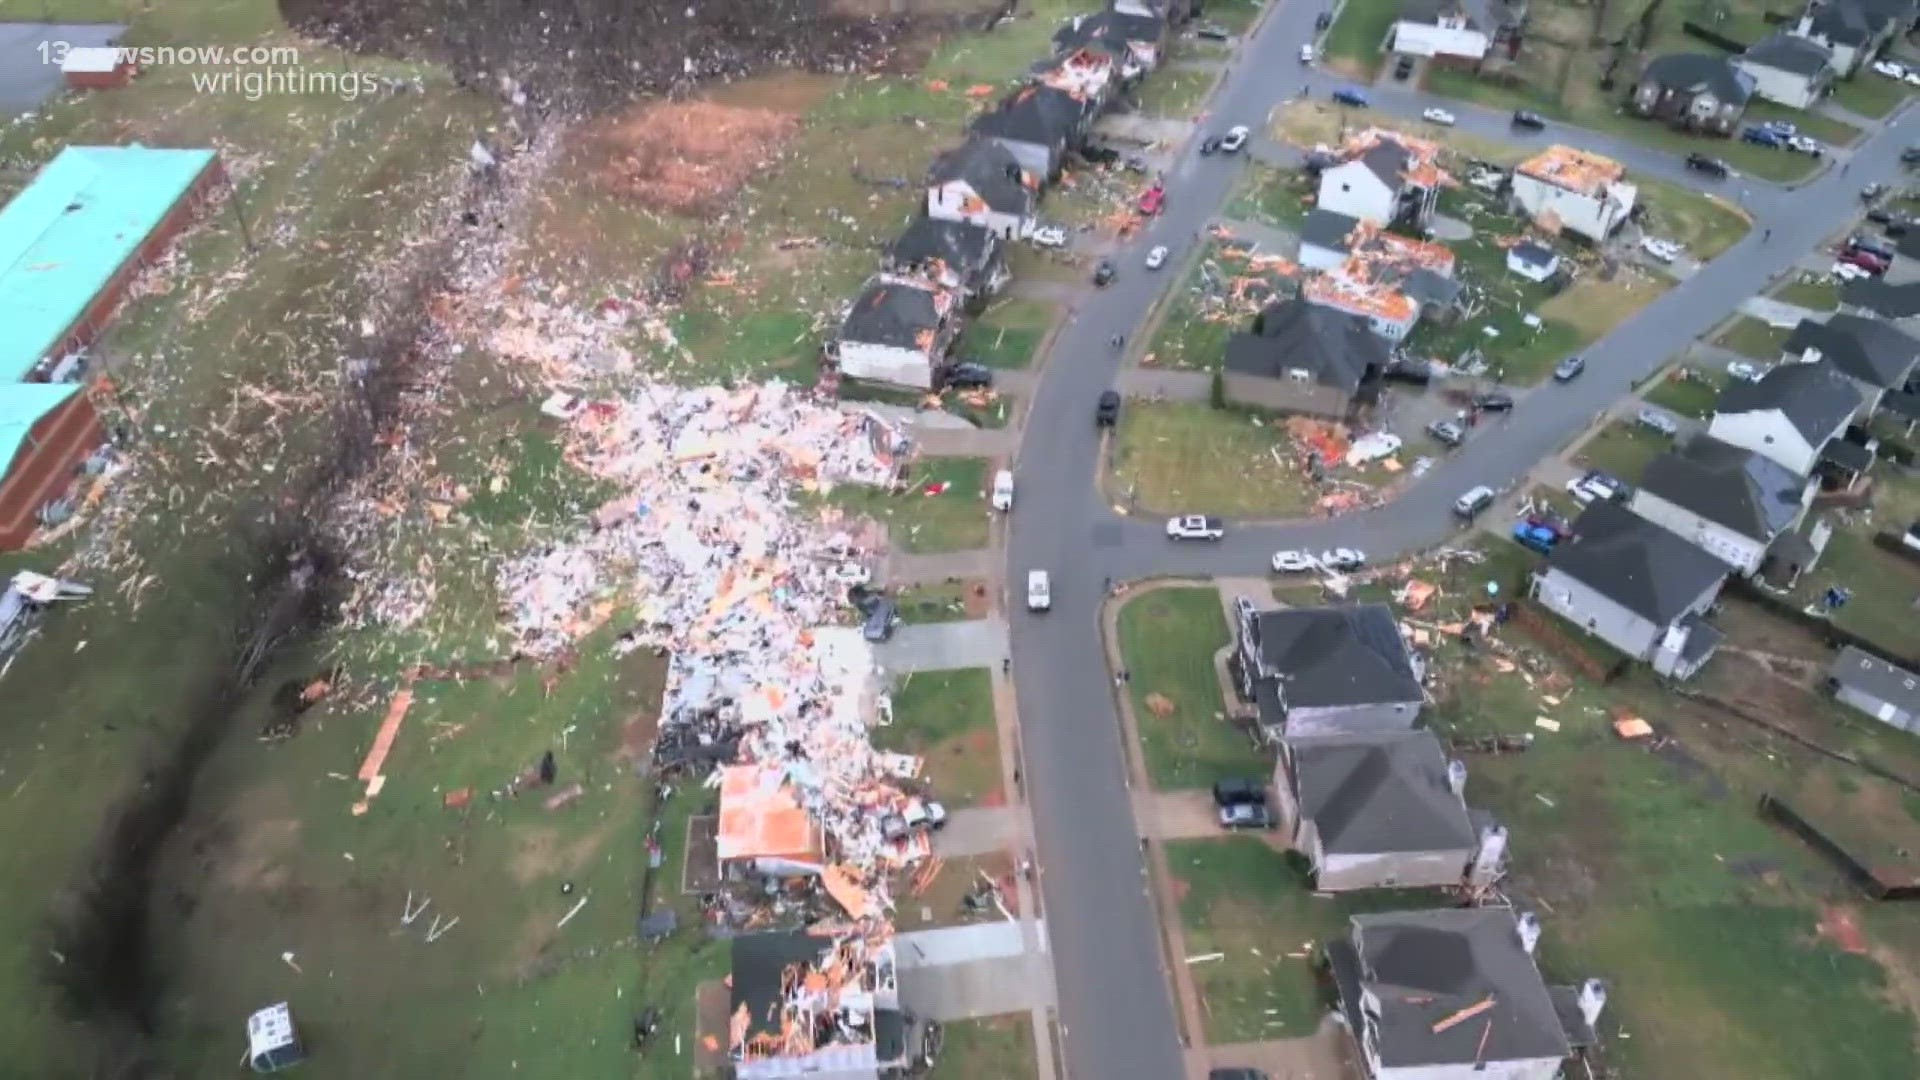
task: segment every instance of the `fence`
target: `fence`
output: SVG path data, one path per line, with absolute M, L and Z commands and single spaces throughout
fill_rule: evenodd
M 1682 22 L 1682 32 L 1731 53 L 1743 53 L 1748 48 L 1747 44 L 1691 21 Z
M 1849 644 L 1892 665 L 1908 668 L 1920 666 L 1920 660 L 1888 648 L 1859 634 L 1834 624 L 1831 619 L 1810 613 L 1760 587 L 1749 579 L 1735 575 L 1728 579 L 1726 590 L 1755 603 L 1772 614 L 1807 629 L 1829 647 L 1836 649 Z
M 1758 807 L 1763 816 L 1770 817 L 1800 837 L 1835 864 L 1862 890 L 1876 900 L 1920 900 L 1920 883 L 1906 881 L 1890 882 L 1882 878 L 1844 846 L 1805 818 L 1785 802 L 1770 794 L 1761 794 Z
M 1872 540 L 1876 546 L 1911 563 L 1920 565 L 1920 551 L 1904 543 L 1902 534 L 1885 531 L 1874 533 Z
M 1556 657 L 1572 665 L 1593 681 L 1603 683 L 1611 682 L 1625 672 L 1631 663 L 1630 659 L 1622 655 L 1609 664 L 1596 655 L 1593 649 L 1567 632 L 1565 625 L 1552 615 L 1538 608 L 1532 600 L 1518 599 L 1512 605 L 1512 619 Z

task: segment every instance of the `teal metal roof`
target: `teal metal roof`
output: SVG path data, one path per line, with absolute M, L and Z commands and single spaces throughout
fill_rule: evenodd
M 27 188 L 0 210 L 0 322 L 7 330 L 0 338 L 0 383 L 19 382 L 62 338 L 101 289 L 139 247 L 214 158 L 214 151 L 121 147 L 69 146 L 47 164 Z
M 0 478 L 4 478 L 10 470 L 33 425 L 81 390 L 78 383 L 13 383 L 0 385 Z

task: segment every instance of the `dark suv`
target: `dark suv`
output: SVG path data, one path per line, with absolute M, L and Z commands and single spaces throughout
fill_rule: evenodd
M 1231 778 L 1216 781 L 1213 786 L 1213 796 L 1217 806 L 1221 808 L 1244 804 L 1255 804 L 1264 805 L 1267 801 L 1267 792 L 1263 781 L 1250 778 Z
M 1545 119 L 1535 112 L 1524 110 L 1516 110 L 1513 115 L 1511 121 L 1511 126 L 1536 131 L 1543 130 L 1546 125 Z
M 1099 426 L 1106 427 L 1113 427 L 1117 423 L 1121 402 L 1121 396 L 1117 391 L 1108 390 L 1101 393 L 1098 400 L 1096 410 L 1096 421 Z
M 1718 178 L 1724 178 L 1730 174 L 1730 167 L 1720 159 L 1696 152 L 1686 156 L 1685 163 L 1688 169 Z

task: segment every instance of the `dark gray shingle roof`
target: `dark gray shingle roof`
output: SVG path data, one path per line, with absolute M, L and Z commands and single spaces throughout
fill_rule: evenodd
M 1381 139 L 1359 156 L 1359 160 L 1390 189 L 1397 191 L 1405 184 L 1405 175 L 1412 156 L 1397 142 L 1390 139 Z
M 1510 249 L 1510 254 L 1518 260 L 1531 265 L 1543 268 L 1552 264 L 1557 257 L 1557 253 L 1551 248 L 1532 240 L 1525 240 Z
M 1300 816 L 1313 822 L 1326 852 L 1346 854 L 1471 850 L 1477 843 L 1477 832 L 1461 799 L 1449 789 L 1447 758 L 1438 741 L 1428 730 L 1301 738 L 1287 741 L 1298 780 Z
M 1268 378 L 1285 378 L 1290 370 L 1307 370 L 1317 383 L 1353 392 L 1370 375 L 1386 367 L 1391 347 L 1369 329 L 1363 318 L 1296 299 L 1269 306 L 1259 318 L 1257 332 L 1237 334 L 1229 340 L 1223 363 L 1227 371 Z
M 1885 388 L 1898 388 L 1920 358 L 1920 343 L 1891 324 L 1880 320 L 1851 314 L 1836 314 L 1823 323 L 1805 319 L 1796 327 L 1783 347 L 1787 353 L 1802 353 L 1808 348 L 1816 348 L 1843 373 L 1870 385 Z
M 1828 677 L 1839 685 L 1850 688 L 1910 713 L 1920 713 L 1920 677 L 1851 646 L 1845 646 L 1828 669 Z
M 1091 108 L 1090 104 L 1058 88 L 1041 85 L 1022 87 L 1014 91 L 995 108 L 978 116 L 971 125 L 974 131 L 993 137 L 1059 149 L 1066 145 L 1074 130 Z
M 854 303 L 842 325 L 841 338 L 846 341 L 911 349 L 919 348 L 922 333 L 939 328 L 940 317 L 933 292 L 894 279 L 877 278 L 870 280 Z
M 1485 907 L 1355 915 L 1351 921 L 1361 983 L 1379 1002 L 1377 1051 L 1384 1066 L 1456 1065 L 1566 1056 L 1570 1048 L 1562 1023 L 1535 962 L 1520 941 L 1516 914 L 1507 907 Z M 1491 998 L 1491 1006 L 1472 1017 L 1446 1026 L 1441 1022 Z
M 1728 574 L 1728 567 L 1713 555 L 1610 501 L 1594 501 L 1572 525 L 1573 539 L 1557 545 L 1548 560 L 1548 569 L 1562 572 L 1632 612 L 1660 626 L 1668 625 Z
M 1302 243 L 1344 252 L 1350 249 L 1348 238 L 1358 223 L 1358 219 L 1338 212 L 1316 207 L 1308 212 L 1299 230 Z
M 1652 80 L 1662 87 L 1696 94 L 1708 90 L 1723 103 L 1740 105 L 1750 100 L 1756 82 L 1751 75 L 1736 68 L 1727 56 L 1699 53 L 1675 53 L 1657 57 L 1646 65 L 1642 75 L 1643 80 Z
M 1802 509 L 1801 499 L 1809 481 L 1760 454 L 1699 434 L 1684 446 L 1662 455 L 1647 465 L 1640 480 L 1640 488 L 1747 537 L 1766 542 L 1789 526 Z
M 1839 291 L 1840 303 L 1868 309 L 1883 318 L 1904 318 L 1920 315 L 1920 281 L 1892 285 L 1881 278 L 1858 278 L 1842 284 Z
M 1336 707 L 1383 703 L 1421 702 L 1425 696 L 1412 668 L 1411 659 L 1391 610 L 1382 602 L 1317 608 L 1292 608 L 1261 612 L 1254 622 L 1263 666 L 1278 675 L 1288 708 Z
M 1062 53 L 1081 46 L 1102 46 L 1117 54 L 1130 42 L 1157 44 L 1165 32 L 1165 21 L 1148 16 L 1127 14 L 1109 9 L 1075 16 L 1057 30 L 1052 39 L 1055 50 Z
M 1749 48 L 1743 55 L 1742 59 L 1779 70 L 1812 77 L 1829 66 L 1831 53 L 1826 48 L 1808 39 L 1781 32 L 1777 32 Z
M 985 227 L 970 223 L 931 218 L 922 216 L 915 219 L 888 248 L 888 257 L 896 265 L 905 267 L 918 266 L 936 258 L 961 273 L 983 264 L 996 241 L 993 233 Z
M 1859 407 L 1861 400 L 1858 389 L 1828 360 L 1815 363 L 1784 363 L 1775 365 L 1758 381 L 1736 380 L 1723 389 L 1715 405 L 1716 412 L 1732 414 L 1765 410 L 1778 410 L 1811 445 L 1829 437 Z

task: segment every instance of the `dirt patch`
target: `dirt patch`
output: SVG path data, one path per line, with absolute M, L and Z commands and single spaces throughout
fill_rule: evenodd
M 609 825 L 568 841 L 563 840 L 558 829 L 547 826 L 528 827 L 521 836 L 508 871 L 517 884 L 526 885 L 551 877 L 575 872 L 596 854 L 604 842 Z
M 603 189 L 651 208 L 685 215 L 718 206 L 730 198 L 750 177 L 773 162 L 780 147 L 796 133 L 800 122 L 796 114 L 763 108 L 725 105 L 710 100 L 684 103 L 660 102 L 633 108 L 588 125 L 579 136 L 590 174 Z
M 1183 903 L 1191 888 L 1190 884 L 1178 876 L 1169 875 L 1168 893 L 1175 904 Z
M 1869 947 L 1852 911 L 1847 907 L 1829 904 L 1823 907 L 1818 929 L 1820 935 L 1833 942 L 1835 946 L 1845 952 L 1857 955 L 1867 955 Z

